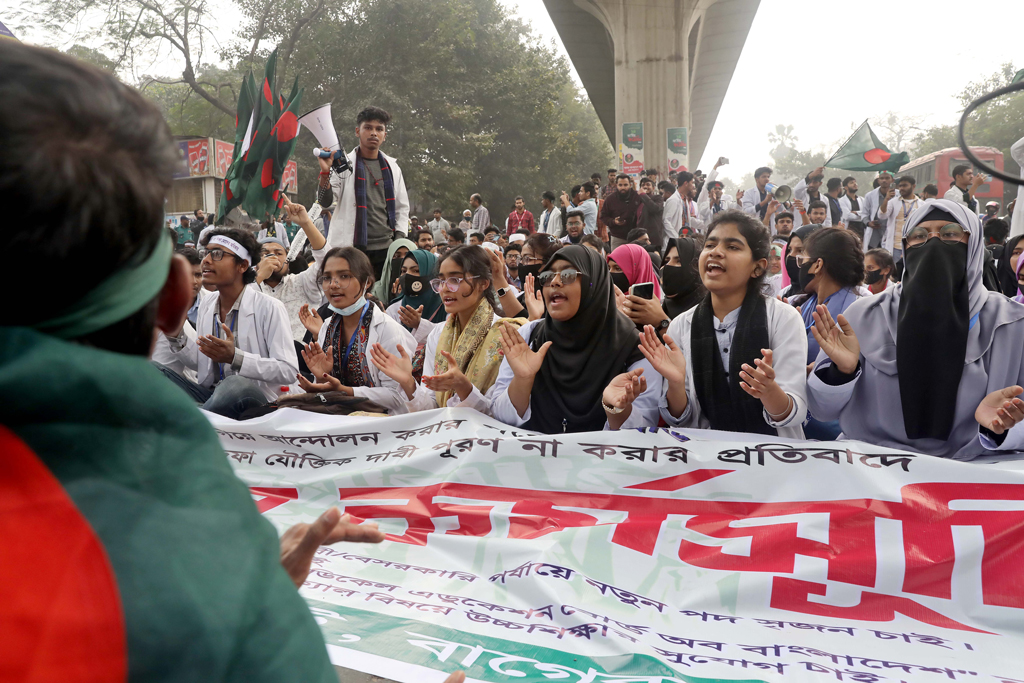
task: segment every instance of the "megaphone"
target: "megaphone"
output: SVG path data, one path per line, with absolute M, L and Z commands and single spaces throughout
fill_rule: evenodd
M 297 119 L 299 124 L 309 129 L 319 143 L 319 147 L 313 149 L 313 154 L 316 157 L 332 159 L 332 168 L 339 174 L 351 168 L 341 147 L 333 122 L 331 114 L 331 104 L 327 103 L 304 114 Z
M 791 188 L 786 185 L 777 185 L 769 183 L 764 187 L 768 193 L 772 194 L 775 199 L 782 203 L 789 201 L 792 197 L 793 193 Z

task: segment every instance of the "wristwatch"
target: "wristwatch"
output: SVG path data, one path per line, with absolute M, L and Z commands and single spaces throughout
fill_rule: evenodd
M 654 328 L 659 337 L 668 329 L 671 323 L 670 319 L 664 319 Z
M 510 291 L 510 287 L 504 287 L 496 290 L 497 295 L 499 299 L 503 297 Z

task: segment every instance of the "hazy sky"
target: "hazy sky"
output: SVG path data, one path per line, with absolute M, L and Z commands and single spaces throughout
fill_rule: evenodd
M 829 148 L 846 138 L 863 120 L 892 111 L 903 115 L 928 117 L 923 125 L 954 124 L 959 120 L 959 105 L 954 96 L 969 82 L 990 76 L 1007 60 L 1024 69 L 1024 45 L 1014 37 L 1024 22 L 1024 0 L 987 0 L 974 4 L 956 0 L 856 0 L 852 2 L 807 2 L 792 0 L 762 0 L 702 161 L 691 159 L 691 166 L 709 171 L 716 158 L 726 155 L 731 163 L 721 173 L 735 180 L 770 160 L 767 133 L 780 123 L 793 125 L 801 149 Z M 560 42 L 542 0 L 504 0 L 530 22 L 541 36 Z
M 972 5 L 961 0 L 855 0 L 851 2 L 807 2 L 792 0 L 762 0 L 702 161 L 691 158 L 691 167 L 707 170 L 720 155 L 732 161 L 722 172 L 734 181 L 770 159 L 767 135 L 778 123 L 793 125 L 800 149 L 833 149 L 864 119 L 883 115 L 890 110 L 903 115 L 927 117 L 923 125 L 955 124 L 959 117 L 956 95 L 969 81 L 986 78 L 1009 60 L 1024 69 L 1024 45 L 1013 38 L 1024 22 L 1024 0 L 986 0 Z M 542 41 L 551 41 L 565 54 L 542 0 L 501 0 L 531 25 Z M 214 0 L 213 7 L 225 9 L 218 40 L 230 40 L 236 17 L 227 0 Z M 0 21 L 6 10 L 15 0 L 0 0 Z M 47 37 L 22 35 L 22 39 L 52 42 Z

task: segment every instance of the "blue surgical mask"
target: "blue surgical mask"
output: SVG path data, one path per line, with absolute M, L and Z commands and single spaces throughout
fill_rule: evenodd
M 349 306 L 344 308 L 338 308 L 332 305 L 328 304 L 328 308 L 336 314 L 343 316 L 349 316 L 361 310 L 366 304 L 365 296 L 361 296 L 359 299 Z

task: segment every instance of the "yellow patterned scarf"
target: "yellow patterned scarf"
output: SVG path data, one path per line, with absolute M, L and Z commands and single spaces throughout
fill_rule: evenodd
M 445 323 L 439 339 L 435 359 L 435 376 L 448 371 L 448 362 L 440 352 L 445 351 L 454 357 L 459 368 L 481 393 L 485 393 L 495 383 L 503 356 L 500 352 L 500 323 L 506 322 L 518 329 L 526 320 L 521 318 L 503 318 L 493 323 L 494 309 L 484 297 L 474 312 L 466 329 L 462 331 L 457 315 L 450 315 Z M 445 407 L 453 393 L 448 392 L 435 392 L 438 406 Z

